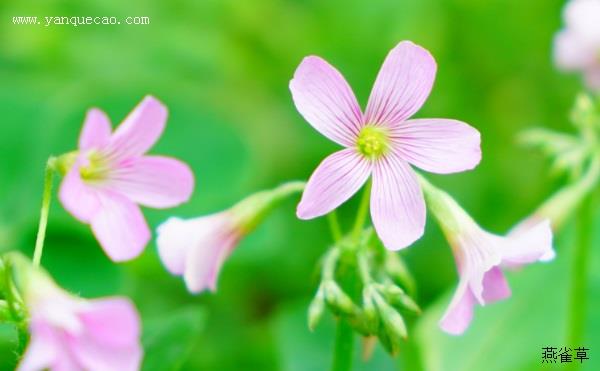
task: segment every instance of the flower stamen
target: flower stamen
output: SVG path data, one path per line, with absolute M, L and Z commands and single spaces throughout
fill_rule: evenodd
M 366 126 L 360 130 L 356 143 L 359 152 L 369 159 L 375 159 L 379 158 L 387 153 L 390 147 L 388 130 L 385 128 L 373 126 Z

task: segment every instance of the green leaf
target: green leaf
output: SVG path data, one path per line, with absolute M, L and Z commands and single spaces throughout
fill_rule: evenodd
M 189 306 L 156 318 L 146 320 L 144 324 L 143 343 L 145 354 L 143 365 L 143 370 L 154 371 L 169 371 L 180 370 L 187 359 L 199 338 L 203 327 L 205 317 L 205 313 L 201 306 Z

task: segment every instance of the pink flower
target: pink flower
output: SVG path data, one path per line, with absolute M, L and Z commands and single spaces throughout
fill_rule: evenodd
M 425 207 L 422 193 L 411 164 L 427 171 L 446 174 L 474 168 L 481 159 L 479 132 L 463 122 L 447 119 L 409 119 L 424 103 L 432 88 L 436 71 L 435 61 L 428 51 L 408 41 L 402 41 L 389 53 L 379 73 L 370 96 L 365 113 L 362 113 L 354 94 L 340 73 L 321 58 L 313 56 L 305 58 L 297 69 L 289 85 L 297 109 L 311 125 L 326 137 L 346 148 L 327 157 L 318 167 L 310 178 L 297 210 L 298 218 L 311 219 L 330 212 L 355 194 L 372 174 L 371 215 L 375 229 L 386 247 L 395 250 L 408 246 L 422 235 L 425 223 Z
M 572 0 L 565 6 L 563 15 L 565 20 L 565 28 L 556 35 L 555 42 L 555 59 L 558 66 L 567 71 L 580 71 L 584 74 L 586 83 L 591 89 L 600 90 L 600 0 Z
M 186 220 L 175 217 L 170 218 L 157 228 L 157 243 L 159 255 L 164 265 L 171 274 L 178 276 L 183 276 L 188 290 L 193 293 L 198 293 L 208 289 L 215 292 L 218 275 L 225 260 L 236 246 L 241 238 L 246 234 L 233 216 L 230 210 L 210 215 Z
M 501 237 L 484 231 L 469 217 L 461 211 L 460 231 L 454 234 L 445 233 L 450 241 L 457 265 L 460 278 L 458 287 L 449 306 L 440 322 L 440 327 L 445 331 L 451 334 L 458 335 L 464 332 L 472 320 L 474 304 L 485 305 L 510 297 L 511 292 L 501 267 L 517 267 L 528 263 L 551 260 L 554 256 L 554 251 L 552 247 L 552 231 L 548 220 L 523 223 L 515 229 L 506 237 Z
M 237 245 L 240 240 L 255 229 L 282 200 L 303 190 L 305 183 L 292 181 L 271 189 L 257 192 L 248 196 L 226 210 L 197 218 L 185 219 L 171 217 L 159 226 L 157 230 L 157 245 L 160 258 L 169 272 L 177 276 L 183 276 L 188 290 L 193 293 L 198 293 L 207 289 L 215 291 L 219 272 L 225 260 Z
M 101 371 L 117 370 L 124 371 L 140 369 L 143 351 L 140 342 L 140 321 L 134 306 L 129 300 L 122 298 L 108 298 L 88 301 L 71 296 L 54 285 L 44 285 L 33 289 L 26 299 L 30 317 L 30 341 L 17 371 L 37 371 L 47 369 L 62 371 L 78 370 Z
M 167 117 L 167 108 L 154 98 L 148 95 L 126 118 L 118 128 L 111 134 L 111 125 L 107 116 L 99 109 L 92 109 L 88 112 L 79 141 L 79 151 L 76 159 L 62 182 L 59 196 L 64 208 L 82 222 L 90 224 L 93 232 L 107 255 L 114 261 L 124 261 L 139 256 L 150 239 L 150 231 L 138 204 L 155 208 L 167 208 L 175 206 L 188 200 L 193 190 L 194 182 L 193 174 L 187 165 L 175 159 L 159 156 L 145 156 L 146 151 L 157 141 L 164 129 Z

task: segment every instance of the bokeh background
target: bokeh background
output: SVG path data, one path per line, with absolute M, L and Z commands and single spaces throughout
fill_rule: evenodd
M 543 0 L 293 1 L 275 0 L 133 1 L 2 0 L 0 8 L 0 251 L 19 249 L 31 255 L 34 243 L 46 157 L 74 150 L 86 109 L 96 106 L 106 111 L 116 125 L 145 94 L 154 94 L 169 106 L 170 116 L 165 134 L 151 152 L 175 156 L 189 163 L 197 176 L 197 187 L 190 203 L 172 210 L 144 210 L 153 229 L 170 215 L 192 217 L 224 209 L 249 193 L 292 179 L 306 179 L 322 158 L 337 148 L 305 123 L 294 107 L 287 85 L 302 57 L 312 54 L 324 57 L 345 74 L 363 106 L 385 55 L 398 42 L 407 38 L 429 49 L 440 66 L 433 92 L 418 117 L 453 117 L 474 125 L 482 134 L 483 162 L 472 172 L 429 179 L 451 192 L 485 228 L 502 234 L 565 182 L 548 174 L 548 163 L 537 152 L 519 147 L 515 136 L 532 125 L 571 131 L 567 112 L 581 86 L 578 77 L 559 73 L 552 65 L 552 36 L 561 26 L 562 0 Z M 61 285 L 85 297 L 126 294 L 136 302 L 144 321 L 145 370 L 323 370 L 330 365 L 334 335 L 334 320 L 328 316 L 313 334 L 307 330 L 305 312 L 317 284 L 316 262 L 331 241 L 324 220 L 298 221 L 293 214 L 297 198 L 283 204 L 256 232 L 243 241 L 222 269 L 217 294 L 188 295 L 181 280 L 170 276 L 159 262 L 154 242 L 137 261 L 115 265 L 104 255 L 88 228 L 67 214 L 56 199 L 52 206 L 43 263 Z M 509 275 L 513 298 L 477 311 L 471 329 L 460 339 L 445 335 L 435 326 L 457 282 L 454 260 L 434 221 L 429 219 L 425 238 L 401 253 L 418 281 L 418 301 L 425 311 L 421 318 L 411 319 L 410 338 L 399 357 L 393 360 L 378 348 L 370 362 L 356 361 L 356 370 L 535 370 L 541 367 L 542 346 L 567 347 L 565 339 L 573 226 L 567 226 L 557 239 L 558 259 L 549 264 L 534 265 Z M 600 236 L 595 237 L 585 346 L 592 349 L 586 370 L 600 369 Z M 151 25 L 87 26 L 52 26 L 12 25 L 12 16 L 149 16 Z M 14 334 L 10 326 L 0 326 L 0 370 L 14 367 Z M 342 222 L 349 227 L 356 205 L 356 199 L 341 207 Z

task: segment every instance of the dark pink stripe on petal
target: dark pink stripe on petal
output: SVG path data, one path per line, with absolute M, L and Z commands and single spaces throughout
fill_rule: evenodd
M 405 248 L 421 237 L 424 231 L 426 210 L 423 195 L 414 172 L 407 163 L 392 152 L 376 162 L 373 173 L 373 185 L 371 195 L 371 215 L 376 232 L 387 249 L 394 250 Z
M 324 159 L 311 176 L 307 184 L 297 209 L 297 216 L 302 219 L 311 219 L 328 213 L 336 208 L 356 193 L 365 182 L 371 173 L 372 166 L 371 162 L 367 160 L 354 149 L 350 148 L 336 152 Z
M 427 98 L 432 88 L 437 68 L 435 61 L 427 50 L 409 41 L 403 41 L 390 51 L 383 64 L 371 92 L 365 114 L 365 122 L 371 124 L 389 126 L 397 124 L 407 119 L 419 110 Z
M 426 171 L 443 174 L 458 172 L 473 169 L 481 161 L 480 134 L 477 130 L 465 123 L 456 120 L 444 119 L 416 119 L 407 121 L 391 129 L 391 141 L 396 152 L 406 161 Z
M 348 147 L 353 145 L 361 126 L 362 113 L 353 92 L 341 74 L 324 60 L 318 57 L 311 56 L 305 58 L 298 67 L 290 84 L 290 88 L 295 105 L 304 118 L 318 131 L 331 140 L 341 145 Z

